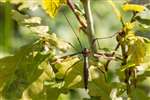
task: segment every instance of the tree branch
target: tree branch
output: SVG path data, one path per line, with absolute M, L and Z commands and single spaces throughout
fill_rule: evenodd
M 94 47 L 93 49 L 92 43 L 95 38 L 94 34 L 95 36 L 95 33 L 94 26 L 92 13 L 91 10 L 91 3 L 90 5 L 91 1 L 92 0 L 81 0 L 82 3 L 85 11 L 85 15 L 87 23 L 87 33 L 91 48 L 93 51 L 96 51 L 96 46 L 94 46 Z

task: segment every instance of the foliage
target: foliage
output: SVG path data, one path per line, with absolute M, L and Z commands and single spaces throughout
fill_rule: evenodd
M 40 3 L 35 4 L 42 7 L 43 11 L 47 13 L 50 17 L 55 18 L 59 10 L 62 5 L 69 7 L 76 17 L 80 25 L 79 30 L 82 30 L 83 34 L 87 37 L 90 47 L 89 59 L 88 60 L 90 65 L 88 69 L 89 73 L 88 82 L 88 90 L 84 89 L 84 71 L 83 67 L 84 63 L 84 57 L 83 50 L 78 52 L 75 46 L 59 38 L 56 34 L 49 30 L 49 26 L 45 25 L 42 18 L 38 16 L 31 16 L 27 13 L 23 14 L 22 12 L 26 8 L 29 10 L 30 7 L 26 5 L 24 9 L 19 7 L 26 4 L 23 0 L 16 11 L 16 9 L 12 9 L 11 13 L 13 18 L 19 25 L 24 26 L 29 29 L 36 34 L 36 39 L 24 46 L 18 49 L 13 55 L 5 57 L 0 59 L 0 96 L 1 100 L 58 100 L 62 98 L 73 100 L 74 95 L 80 95 L 75 98 L 79 99 L 102 100 L 120 100 L 127 99 L 131 98 L 131 100 L 149 100 L 148 92 L 143 88 L 141 88 L 141 84 L 145 79 L 149 77 L 150 61 L 150 40 L 146 37 L 144 37 L 137 35 L 137 27 L 141 25 L 145 26 L 150 27 L 150 10 L 143 5 L 131 4 L 127 2 L 125 4 L 121 4 L 121 9 L 118 9 L 114 1 L 107 1 L 112 7 L 121 24 L 120 25 L 121 27 L 115 35 L 117 43 L 116 49 L 111 52 L 107 49 L 103 49 L 99 48 L 95 41 L 91 43 L 92 17 L 90 14 L 90 4 L 86 5 L 87 0 L 81 0 L 76 4 L 71 0 L 42 0 L 42 4 Z M 113 73 L 109 70 L 108 66 L 111 67 L 112 60 L 118 63 L 118 69 Z M 131 12 L 131 17 L 127 22 L 125 19 L 124 14 Z M 75 53 L 70 55 L 66 52 L 71 49 L 75 49 Z M 9 2 L 13 4 L 13 0 Z M 4 0 L 3 3 L 8 2 Z M 79 37 L 76 38 L 80 41 Z M 97 55 L 93 54 L 97 52 Z M 73 33 L 77 36 L 75 32 Z M 118 78 L 115 80 L 116 76 Z
M 55 17 L 56 13 L 57 15 L 58 9 L 59 9 L 61 5 L 66 3 L 66 0 L 43 0 L 43 7 L 51 17 Z

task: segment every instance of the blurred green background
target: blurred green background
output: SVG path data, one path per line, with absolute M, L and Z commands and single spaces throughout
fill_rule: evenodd
M 64 13 L 65 13 L 73 27 L 76 31 L 81 40 L 84 47 L 89 47 L 88 42 L 86 37 L 81 31 L 80 34 L 78 30 L 79 28 L 79 24 L 78 24 L 76 19 L 72 12 L 65 6 L 60 9 L 60 13 L 58 13 L 55 19 L 51 19 L 43 10 L 41 7 L 41 0 L 11 0 L 7 0 L 7 2 L 4 1 L 6 0 L 0 0 L 0 58 L 9 55 L 13 54 L 17 48 L 18 48 L 36 39 L 37 35 L 37 33 L 32 32 L 30 29 L 25 26 L 18 24 L 14 19 L 13 21 L 11 13 L 12 9 L 17 9 L 20 4 L 22 4 L 23 9 L 20 13 L 29 15 L 30 16 L 38 16 L 42 18 L 42 24 L 45 25 L 49 26 L 50 31 L 51 33 L 55 33 L 62 39 L 69 42 L 74 44 L 75 46 L 79 48 L 79 45 L 77 40 L 75 36 L 65 18 L 63 14 Z M 96 37 L 104 37 L 109 36 L 113 34 L 121 29 L 121 24 L 115 15 L 113 11 L 111 6 L 105 1 L 107 0 L 91 0 L 92 2 L 92 9 L 96 34 L 95 33 Z M 114 49 L 114 48 L 116 44 L 116 40 L 114 36 L 113 38 L 104 40 L 99 40 L 100 46 L 102 48 L 107 48 L 111 50 Z M 140 26 L 137 30 L 138 35 L 147 36 L 145 37 L 150 37 L 150 29 L 144 29 Z M 149 3 L 149 0 L 134 0 L 131 2 L 143 4 Z M 118 8 L 121 8 L 121 4 L 122 4 L 126 1 L 124 0 L 114 0 Z M 131 13 L 124 13 L 125 18 L 126 22 L 131 17 Z M 73 91 L 69 93 L 71 94 L 70 95 L 78 97 L 80 95 L 75 93 L 78 93 Z M 62 95 L 58 100 L 62 100 L 61 97 L 64 98 L 69 98 L 68 96 L 64 95 Z M 116 69 L 116 64 L 114 64 L 111 69 L 113 70 Z M 146 85 L 144 86 L 150 85 L 146 82 L 142 84 Z M 79 0 L 74 0 L 75 2 L 79 2 Z M 121 9 L 119 10 L 123 13 Z

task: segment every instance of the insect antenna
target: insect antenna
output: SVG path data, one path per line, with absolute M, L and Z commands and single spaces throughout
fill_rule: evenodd
M 96 40 L 98 43 L 98 45 L 100 48 L 98 40 L 107 39 L 112 38 L 118 34 L 118 33 L 119 32 L 115 33 L 112 35 L 105 37 L 95 38 L 92 42 L 92 46 L 95 45 Z
M 83 49 L 82 43 L 81 42 L 77 34 L 73 28 L 73 27 L 70 22 L 68 18 L 67 17 L 63 11 L 63 14 L 65 17 L 71 29 L 75 35 L 79 43 L 81 49 Z

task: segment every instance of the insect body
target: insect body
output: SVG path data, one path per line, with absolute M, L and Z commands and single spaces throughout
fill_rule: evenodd
M 111 57 L 111 55 L 107 53 L 99 53 L 101 52 L 95 53 L 97 52 L 92 52 L 92 51 L 86 48 L 85 48 L 80 52 L 69 55 L 61 57 L 59 58 L 63 59 L 61 58 L 65 59 L 66 57 L 70 57 L 74 56 L 79 55 L 81 54 L 83 58 L 83 77 L 84 87 L 87 91 L 88 87 L 89 72 L 89 68 L 90 66 L 89 61 L 89 57 L 93 57 L 100 58 L 101 57 L 105 59 L 113 59 L 113 57 Z M 67 72 L 70 71 L 68 70 L 74 66 L 71 66 L 66 70 L 65 75 L 67 75 Z M 106 79 L 105 75 L 105 71 L 104 73 L 101 69 L 97 69 L 104 74 L 105 79 Z
M 74 30 L 73 29 L 73 28 L 65 14 L 64 15 L 65 17 L 70 26 L 78 41 L 82 50 L 81 52 L 76 53 L 62 57 L 60 58 L 65 58 L 69 56 L 74 56 L 80 54 L 84 55 L 83 56 L 83 63 L 84 61 L 83 66 L 83 74 L 84 88 L 87 89 L 88 89 L 88 85 L 89 73 L 88 69 L 89 67 L 89 56 L 97 57 L 97 58 L 101 57 L 111 60 L 109 59 L 113 59 L 112 55 L 113 57 L 112 53 L 108 54 L 108 53 L 93 52 L 86 48 L 83 49 L 81 42 L 78 36 Z M 98 38 L 94 40 L 92 44 L 94 44 L 96 40 L 101 39 L 108 39 L 106 37 L 104 38 Z M 71 46 L 75 49 L 77 49 L 70 43 L 68 43 L 72 45 Z M 111 37 L 107 37 L 110 38 L 114 36 L 109 36 Z M 102 72 L 104 73 L 105 72 L 101 71 Z

